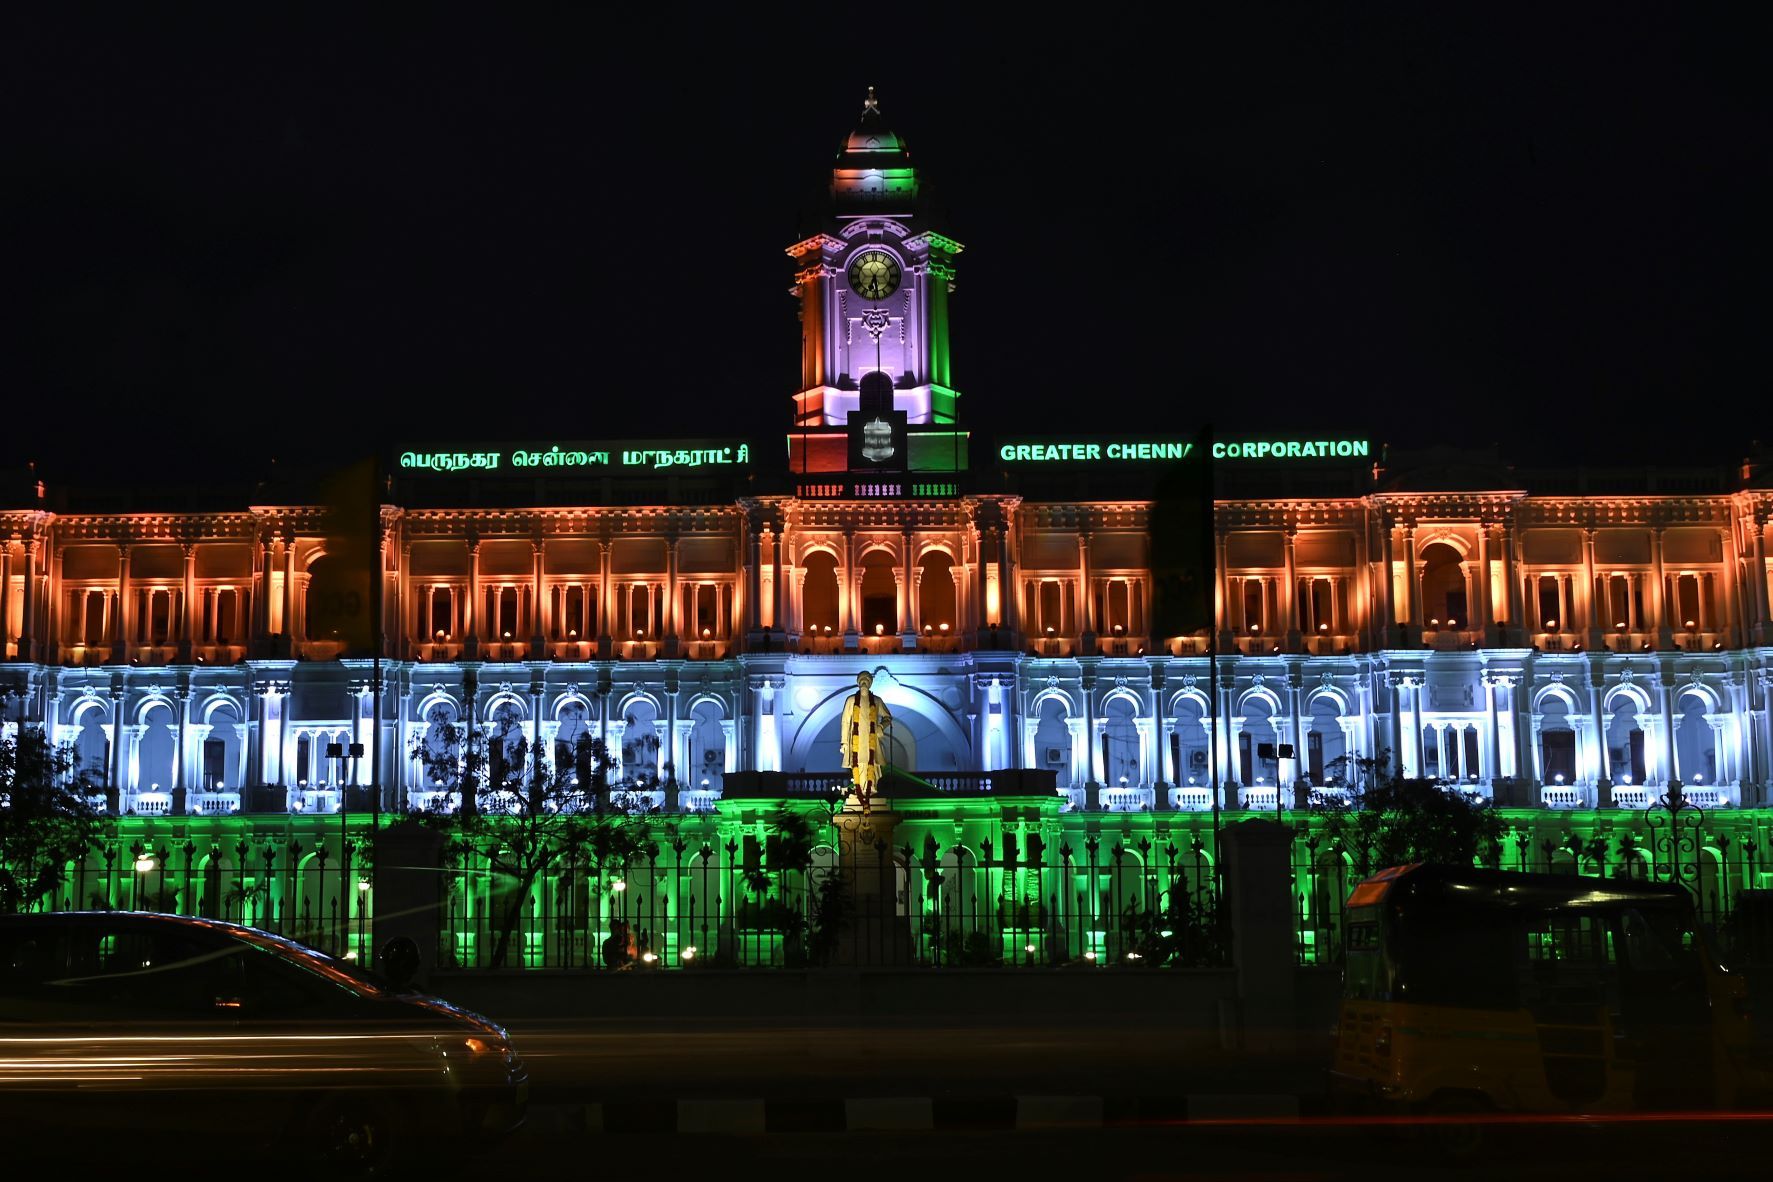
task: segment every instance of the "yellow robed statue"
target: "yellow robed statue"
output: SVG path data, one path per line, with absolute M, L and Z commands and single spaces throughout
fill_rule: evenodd
M 872 693 L 872 675 L 864 670 L 857 675 L 857 691 L 846 699 L 842 712 L 840 750 L 844 766 L 851 771 L 853 791 L 859 799 L 865 813 L 870 810 L 871 800 L 886 764 L 886 732 L 892 721 L 892 715 L 883 701 Z

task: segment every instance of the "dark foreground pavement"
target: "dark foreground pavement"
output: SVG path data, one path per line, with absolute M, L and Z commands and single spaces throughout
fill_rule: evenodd
M 529 1067 L 536 1102 L 620 1104 L 676 1100 L 766 1100 L 910 1097 L 1079 1096 L 1151 1098 L 1233 1094 L 1308 1097 L 1322 1093 L 1329 1050 L 1327 1038 L 1267 1039 L 1268 1053 L 1233 1052 L 1202 1044 L 1196 1036 L 1160 1026 L 1095 1022 L 868 1019 L 790 1022 L 731 1019 L 621 1020 L 513 1023 L 511 1035 Z
M 1448 1158 L 1424 1138 L 1394 1131 L 1313 1123 L 1198 1127 L 1163 1123 L 1033 1131 L 983 1131 L 590 1136 L 538 1127 L 524 1130 L 496 1156 L 500 1171 L 559 1169 L 603 1179 L 659 1179 L 703 1174 L 720 1177 L 832 1176 L 850 1182 L 876 1178 L 907 1182 L 924 1178 L 1086 1178 L 1094 1182 L 1163 1179 L 1245 1179 L 1272 1182 L 1359 1178 L 1558 1180 L 1584 1179 L 1765 1178 L 1773 1174 L 1766 1140 L 1772 1125 L 1646 1122 L 1633 1125 L 1494 1127 L 1470 1157 Z

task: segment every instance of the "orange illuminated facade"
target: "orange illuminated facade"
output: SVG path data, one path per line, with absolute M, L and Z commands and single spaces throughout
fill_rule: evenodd
M 830 225 L 787 249 L 803 327 L 801 384 L 783 444 L 591 445 L 533 453 L 406 453 L 381 514 L 383 702 L 372 701 L 371 659 L 326 625 L 360 584 L 329 555 L 325 517 L 315 504 L 242 505 L 229 512 L 112 514 L 30 498 L 0 510 L 0 683 L 12 696 L 6 720 L 40 720 L 107 785 L 110 808 L 139 813 L 334 812 L 380 783 L 384 808 L 423 807 L 441 793 L 412 752 L 442 725 L 468 716 L 508 750 L 561 760 L 586 733 L 606 739 L 626 783 L 668 809 L 709 809 L 734 771 L 835 771 L 840 703 L 863 667 L 903 724 L 890 761 L 930 777 L 1020 768 L 1051 770 L 1067 809 L 1106 812 L 1207 810 L 1216 779 L 1225 809 L 1274 807 L 1349 788 L 1353 759 L 1385 753 L 1406 773 L 1470 785 L 1516 807 L 1643 807 L 1675 782 L 1708 808 L 1766 804 L 1773 752 L 1768 537 L 1773 481 L 1752 463 L 1737 472 L 1525 472 L 1484 457 L 1325 448 L 1216 462 L 1212 633 L 1153 634 L 1149 475 L 1132 447 L 1129 462 L 1004 463 L 965 427 L 947 332 L 962 245 L 923 223 L 914 168 L 871 100 L 834 169 Z M 1209 701 L 1208 648 L 1219 651 L 1218 701 Z

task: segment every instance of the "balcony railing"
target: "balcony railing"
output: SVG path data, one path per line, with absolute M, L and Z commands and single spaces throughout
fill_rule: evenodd
M 190 792 L 187 797 L 187 811 L 199 815 L 225 815 L 239 812 L 241 808 L 241 793 L 230 791 Z

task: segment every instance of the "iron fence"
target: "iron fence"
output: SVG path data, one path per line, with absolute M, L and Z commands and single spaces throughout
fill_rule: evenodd
M 865 838 L 816 846 L 797 862 L 766 839 L 733 836 L 694 841 L 673 835 L 636 855 L 605 865 L 570 851 L 528 888 L 491 869 L 494 859 L 482 850 L 457 845 L 446 867 L 441 907 L 443 963 L 455 968 L 607 970 L 896 965 L 937 967 L 1106 966 L 1146 967 L 1219 965 L 1227 959 L 1212 863 L 1204 844 L 1104 843 L 1094 836 L 1049 844 L 1031 835 L 945 847 L 931 839 L 903 846 Z
M 60 886 L 37 904 L 36 911 L 96 910 L 151 911 L 219 919 L 278 934 L 338 957 L 369 962 L 373 940 L 374 880 L 369 829 L 344 826 L 323 839 L 308 841 L 282 836 L 221 836 L 214 839 L 106 840 L 70 864 Z

